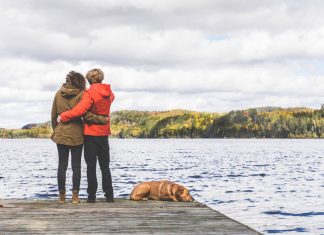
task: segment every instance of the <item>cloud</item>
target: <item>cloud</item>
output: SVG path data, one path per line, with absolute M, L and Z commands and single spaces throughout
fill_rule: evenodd
M 105 81 L 111 83 L 117 97 L 112 110 L 126 109 L 161 110 L 179 108 L 213 112 L 268 105 L 283 106 L 298 106 L 319 107 L 323 100 L 324 88 L 323 82 L 324 70 L 324 18 L 321 10 L 324 6 L 323 1 L 259 0 L 242 1 L 226 0 L 171 0 L 159 1 L 143 0 L 95 1 L 77 0 L 66 1 L 12 0 L 4 0 L 0 10 L 0 83 L 0 110 L 5 110 L 5 114 L 0 117 L 0 127 L 19 127 L 27 123 L 49 120 L 49 115 L 54 94 L 64 81 L 66 75 L 71 69 L 84 73 L 95 66 L 104 69 L 106 77 Z
M 248 66 L 244 65 L 226 66 L 221 68 L 205 70 L 196 69 L 186 70 L 172 68 L 156 70 L 147 70 L 114 65 L 100 66 L 105 73 L 105 82 L 110 83 L 117 98 L 113 105 L 111 110 L 131 109 L 146 110 L 189 109 L 201 111 L 218 112 L 254 107 L 271 105 L 284 107 L 299 106 L 318 107 L 323 97 L 324 84 L 321 76 L 308 76 L 292 75 L 298 65 L 294 64 L 284 65 L 274 64 Z M 72 69 L 84 73 L 90 68 L 97 67 L 99 65 L 91 62 L 84 62 L 75 64 L 64 62 L 55 62 L 49 63 L 29 60 L 27 64 L 25 60 L 18 59 L 6 61 L 0 61 L 0 71 L 8 71 L 2 75 L 10 79 L 6 80 L 5 86 L 0 88 L 0 109 L 6 112 L 1 118 L 1 126 L 7 126 L 20 127 L 26 123 L 49 120 L 52 101 L 55 93 L 64 81 L 67 73 Z
M 3 52 L 2 57 L 19 57 L 47 62 L 60 60 L 73 62 L 86 61 L 96 61 L 101 63 L 145 68 L 176 67 L 184 68 L 193 67 L 201 68 L 219 66 L 224 64 L 243 63 L 258 63 L 270 60 L 303 59 L 324 59 L 324 47 L 321 42 L 324 38 L 324 27 L 313 30 L 307 30 L 299 32 L 290 30 L 279 34 L 263 31 L 255 31 L 232 36 L 228 35 L 221 40 L 210 40 L 211 35 L 198 31 L 184 29 L 170 30 L 159 32 L 142 31 L 129 26 L 109 27 L 89 30 L 88 35 L 74 37 L 63 32 L 49 31 L 42 29 L 29 29 L 22 26 L 16 33 L 10 33 L 11 26 L 1 32 Z

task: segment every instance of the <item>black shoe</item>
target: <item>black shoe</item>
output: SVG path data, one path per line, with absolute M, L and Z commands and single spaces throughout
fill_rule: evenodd
M 87 203 L 96 203 L 96 199 L 92 199 L 88 198 L 87 201 Z
M 106 202 L 110 203 L 114 203 L 114 199 L 109 197 L 110 198 L 106 198 Z

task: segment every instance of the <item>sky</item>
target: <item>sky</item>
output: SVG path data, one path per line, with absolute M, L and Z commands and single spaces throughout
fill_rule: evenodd
M 0 11 L 0 127 L 9 128 L 19 128 L 27 123 L 44 122 L 50 120 L 50 112 L 54 95 L 64 82 L 67 73 L 72 70 L 85 74 L 91 68 L 101 68 L 105 74 L 104 82 L 110 84 L 117 98 L 111 107 L 113 111 L 126 109 L 160 111 L 174 109 L 185 109 L 212 112 L 219 112 L 264 106 L 301 107 L 319 108 L 324 101 L 324 17 L 323 13 L 324 1 L 308 0 L 130 0 L 46 0 L 2 0 Z

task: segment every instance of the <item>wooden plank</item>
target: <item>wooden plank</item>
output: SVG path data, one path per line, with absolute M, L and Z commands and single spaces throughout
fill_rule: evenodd
M 220 213 L 198 202 L 187 202 L 143 201 L 137 202 L 124 199 L 116 199 L 116 203 L 106 203 L 100 200 L 93 204 L 83 202 L 79 204 L 75 205 L 68 203 L 61 205 L 52 200 L 8 200 L 2 201 L 3 206 L 0 210 L 0 234 L 8 234 L 12 233 L 27 234 L 86 234 L 90 233 L 101 234 L 113 233 L 132 234 L 209 234 L 248 235 L 260 234 L 252 229 L 231 219 Z

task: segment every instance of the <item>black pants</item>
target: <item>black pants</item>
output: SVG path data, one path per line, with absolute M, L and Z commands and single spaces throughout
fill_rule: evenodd
M 81 158 L 83 145 L 75 146 L 70 146 L 59 144 L 57 144 L 58 153 L 59 157 L 58 172 L 57 179 L 58 177 L 58 187 L 59 191 L 65 191 L 66 177 L 66 171 L 68 167 L 68 166 L 69 153 L 71 149 L 71 162 L 73 174 L 73 190 L 79 190 L 80 186 L 81 174 Z
M 84 136 L 84 151 L 85 160 L 87 164 L 87 173 L 88 187 L 87 191 L 89 199 L 96 199 L 96 193 L 98 186 L 96 172 L 97 158 L 98 160 L 102 175 L 102 188 L 105 194 L 105 197 L 109 198 L 113 198 L 113 191 L 111 174 L 109 166 L 110 160 L 109 145 L 107 136 Z

